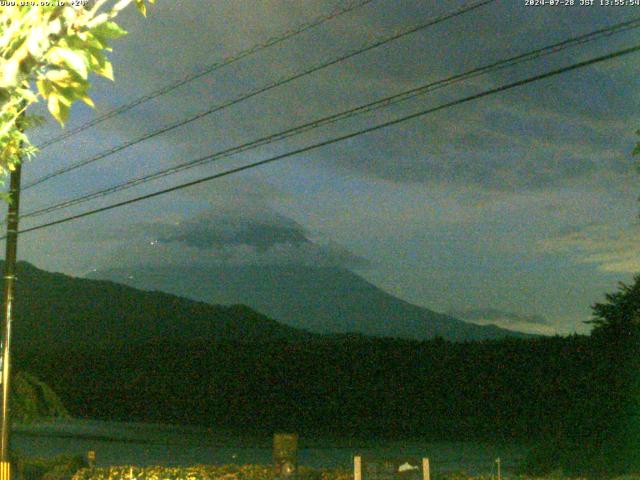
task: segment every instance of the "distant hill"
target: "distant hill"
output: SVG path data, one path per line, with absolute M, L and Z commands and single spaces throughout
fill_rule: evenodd
M 24 347 L 47 348 L 51 346 L 62 347 L 66 345 L 97 345 L 118 346 L 143 343 L 156 340 L 207 341 L 217 340 L 260 341 L 304 338 L 312 334 L 279 323 L 245 306 L 215 306 L 160 292 L 146 292 L 107 281 L 89 280 L 43 271 L 25 262 L 19 262 L 15 317 L 13 331 L 16 348 Z
M 391 295 L 347 269 L 280 266 L 220 266 L 210 269 L 184 268 L 186 269 L 137 267 L 126 270 L 95 271 L 90 277 L 106 279 L 147 290 L 159 290 L 214 304 L 244 304 L 290 326 L 318 333 L 358 333 L 366 335 L 385 336 L 413 339 L 429 339 L 437 336 L 456 341 L 494 339 L 509 336 L 528 336 L 523 333 L 500 328 L 493 325 L 479 325 L 462 321 L 454 317 L 411 304 Z

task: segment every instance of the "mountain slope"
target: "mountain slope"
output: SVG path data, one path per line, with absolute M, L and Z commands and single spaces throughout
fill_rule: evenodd
M 58 395 L 52 390 L 50 386 L 44 383 L 36 377 L 24 371 L 19 371 L 13 377 L 11 386 L 12 390 L 11 399 L 11 415 L 14 422 L 25 424 L 50 420 L 56 418 L 67 418 L 70 416 Z
M 214 269 L 138 268 L 130 270 L 115 270 L 95 272 L 91 277 L 108 279 L 144 289 L 165 291 L 214 304 L 244 304 L 291 326 L 321 333 L 359 333 L 368 335 L 423 339 L 439 336 L 452 340 L 473 340 L 525 335 L 489 325 L 483 326 L 470 323 L 408 303 L 387 293 L 348 270 L 333 268 L 258 266 L 219 266 Z
M 309 333 L 283 325 L 244 306 L 215 306 L 160 292 L 147 292 L 111 282 L 77 278 L 41 270 L 25 262 L 19 262 L 14 327 L 14 338 L 17 347 L 26 346 L 42 347 L 72 345 L 128 345 L 162 339 L 172 339 L 185 341 L 236 340 L 244 341 L 304 338 Z

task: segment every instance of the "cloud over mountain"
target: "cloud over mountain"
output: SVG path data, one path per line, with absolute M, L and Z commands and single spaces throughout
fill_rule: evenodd
M 532 315 L 524 315 L 511 312 L 500 311 L 496 309 L 487 308 L 485 309 L 455 310 L 450 311 L 449 314 L 461 318 L 472 321 L 482 321 L 486 323 L 489 323 L 493 321 L 500 321 L 504 323 L 524 322 L 538 324 L 547 324 L 548 320 L 543 316 L 534 314 Z
M 121 264 L 156 265 L 160 264 L 187 265 L 227 264 L 240 265 L 282 265 L 350 268 L 367 266 L 368 262 L 335 242 L 315 239 L 297 222 L 266 205 L 258 205 L 252 202 L 242 202 L 223 208 L 211 208 L 195 217 L 172 222 L 162 221 L 143 222 L 127 228 L 126 234 L 131 242 L 121 255 L 113 256 L 109 264 Z M 126 232 L 113 231 L 111 237 L 118 237 Z
M 488 325 L 493 324 L 505 328 L 510 328 L 531 333 L 547 334 L 551 334 L 555 331 L 551 326 L 549 321 L 544 316 L 536 314 L 521 314 L 489 308 L 484 308 L 480 309 L 450 310 L 447 314 L 474 323 L 482 325 Z
M 209 215 L 203 215 L 195 219 L 186 221 L 178 225 L 164 224 L 149 226 L 149 230 L 158 230 L 158 242 L 169 243 L 182 243 L 187 246 L 205 249 L 217 247 L 249 246 L 264 251 L 277 245 L 297 245 L 309 243 L 302 226 L 295 221 L 266 209 L 261 214 L 252 218 L 238 216 L 234 214 L 218 214 L 213 212 Z

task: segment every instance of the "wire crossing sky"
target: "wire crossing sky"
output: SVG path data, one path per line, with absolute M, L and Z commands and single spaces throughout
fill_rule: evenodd
M 42 143 L 38 148 L 42 150 L 51 145 L 64 140 L 85 130 L 123 113 L 141 104 L 166 94 L 188 83 L 210 74 L 219 69 L 237 62 L 250 55 L 256 54 L 262 50 L 278 44 L 296 36 L 365 5 L 376 0 L 361 0 L 347 3 L 344 7 L 338 7 L 327 14 L 316 18 L 308 22 L 305 22 L 293 29 L 285 32 L 278 36 L 271 37 L 265 42 L 257 44 L 234 55 L 228 56 L 221 61 L 201 68 L 195 73 L 187 75 L 181 79 L 114 109 L 99 116 L 93 120 Z
M 242 94 L 235 98 L 222 104 L 216 105 L 202 112 L 172 124 L 102 153 L 89 159 L 83 160 L 44 176 L 32 182 L 26 184 L 22 189 L 27 190 L 50 179 L 90 164 L 114 154 L 139 143 L 145 141 L 203 118 L 273 89 L 283 86 L 326 68 L 354 57 L 421 30 L 474 10 L 496 0 L 482 0 L 467 5 L 461 8 L 392 34 L 392 35 L 377 39 L 336 58 L 331 58 L 295 74 Z
M 432 113 L 501 92 L 568 72 L 627 55 L 640 51 L 640 45 L 631 47 L 562 68 L 548 72 L 492 89 L 433 108 L 377 125 L 355 132 L 305 147 L 297 150 L 239 167 L 182 184 L 111 205 L 36 226 L 21 230 L 17 232 L 22 234 L 50 227 L 116 208 L 120 208 L 128 205 L 193 186 L 264 165 L 293 156 L 299 155 L 303 153 L 385 128 Z
M 193 160 L 168 169 L 164 169 L 154 173 L 135 178 L 107 188 L 22 214 L 20 218 L 26 218 L 38 216 L 104 196 L 128 189 L 147 182 L 213 161 L 305 132 L 328 124 L 395 104 L 452 84 L 515 65 L 522 62 L 534 60 L 546 55 L 557 53 L 562 50 L 580 45 L 632 29 L 638 28 L 640 24 L 640 19 L 635 19 L 573 38 L 507 59 L 451 77 L 434 82 L 342 112 L 292 128 L 213 154 L 202 159 Z

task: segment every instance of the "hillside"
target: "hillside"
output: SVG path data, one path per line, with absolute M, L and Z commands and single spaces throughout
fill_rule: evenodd
M 493 325 L 477 325 L 406 302 L 382 290 L 351 271 L 345 269 L 280 266 L 219 266 L 208 269 L 185 268 L 179 269 L 141 267 L 128 270 L 111 270 L 94 272 L 91 277 L 111 280 L 146 290 L 159 290 L 214 304 L 245 304 L 292 327 L 305 329 L 317 333 L 358 333 L 366 335 L 396 337 L 421 340 L 441 336 L 446 339 L 456 341 L 489 339 L 525 335 L 519 332 L 499 328 Z
M 41 270 L 25 262 L 19 262 L 18 267 L 18 276 L 14 330 L 16 348 L 28 346 L 39 348 L 70 345 L 95 345 L 116 346 L 138 344 L 161 339 L 188 341 L 236 340 L 241 341 L 266 341 L 278 339 L 298 339 L 308 337 L 309 333 L 283 325 L 245 306 L 215 306 L 159 292 L 145 292 L 107 281 L 87 280 Z
M 10 399 L 11 417 L 13 421 L 22 424 L 27 424 L 35 422 L 40 422 L 55 418 L 68 418 L 69 414 L 62 401 L 56 393 L 46 384 L 36 377 L 24 371 L 18 371 L 13 377 L 11 389 L 12 391 Z

